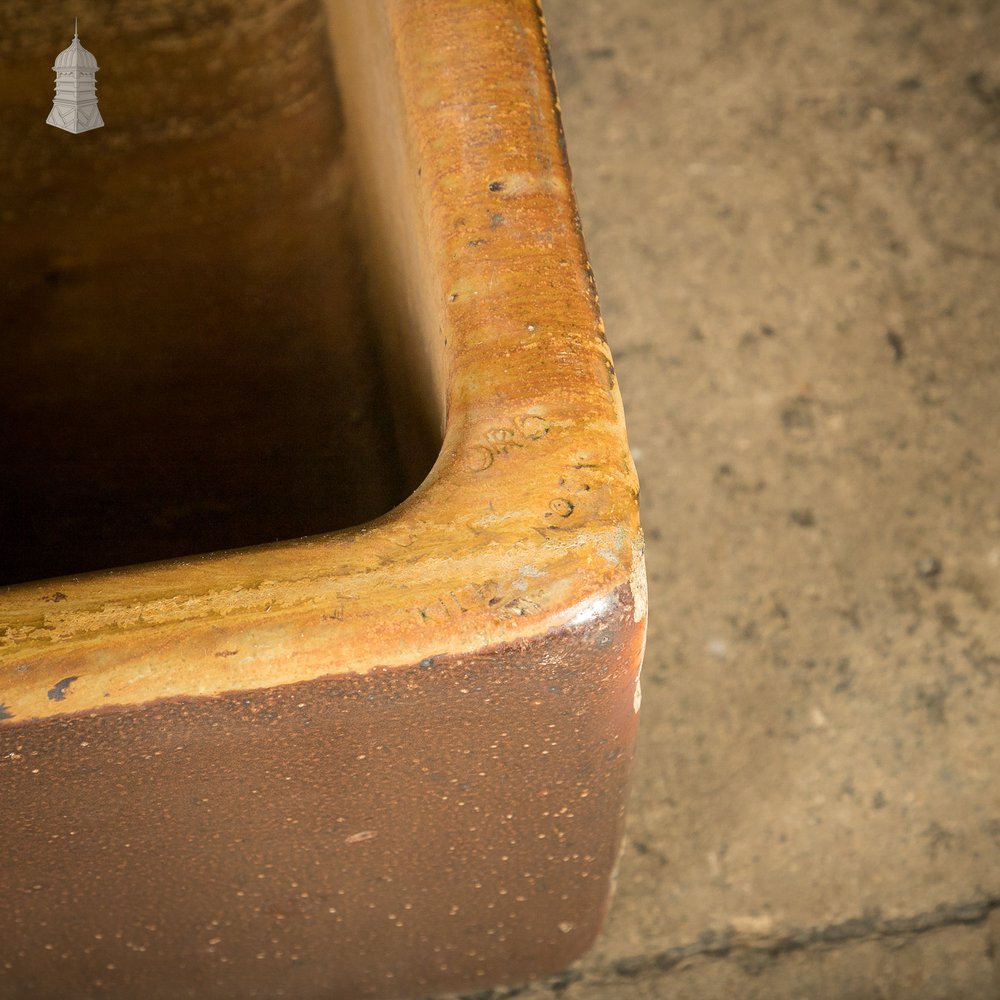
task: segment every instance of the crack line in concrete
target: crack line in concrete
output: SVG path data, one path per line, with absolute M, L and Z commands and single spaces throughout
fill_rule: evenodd
M 1000 896 L 991 896 L 981 900 L 955 904 L 941 904 L 934 909 L 909 917 L 885 918 L 877 911 L 822 927 L 791 929 L 779 937 L 753 937 L 728 929 L 720 933 L 707 930 L 697 941 L 650 954 L 615 960 L 600 966 L 571 969 L 538 982 L 462 995 L 458 1000 L 511 1000 L 533 989 L 547 989 L 554 995 L 559 995 L 575 984 L 585 980 L 598 984 L 622 979 L 636 979 L 670 971 L 684 961 L 691 959 L 726 959 L 736 954 L 765 956 L 771 958 L 814 947 L 834 948 L 872 940 L 913 936 L 953 926 L 978 924 L 986 921 L 994 910 L 1000 910 Z

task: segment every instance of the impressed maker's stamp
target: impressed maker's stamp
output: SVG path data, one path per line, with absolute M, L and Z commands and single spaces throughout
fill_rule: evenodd
M 481 441 L 470 448 L 465 455 L 464 462 L 465 468 L 471 472 L 482 472 L 489 468 L 497 458 L 541 439 L 550 431 L 549 423 L 543 418 L 532 413 L 516 417 L 512 426 L 495 427 L 488 430 Z

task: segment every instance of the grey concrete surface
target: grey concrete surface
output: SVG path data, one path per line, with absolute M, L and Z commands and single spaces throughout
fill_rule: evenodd
M 546 0 L 545 6 L 577 194 L 621 383 L 639 475 L 648 548 L 650 615 L 641 737 L 627 843 L 612 917 L 596 949 L 564 977 L 483 996 L 595 998 L 1000 998 L 1000 40 L 1000 4 L 986 0 L 762 0 Z

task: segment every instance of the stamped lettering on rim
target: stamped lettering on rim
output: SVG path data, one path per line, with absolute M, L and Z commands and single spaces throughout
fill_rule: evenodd
M 464 461 L 466 469 L 471 472 L 482 472 L 492 466 L 495 460 L 513 450 L 522 448 L 533 442 L 540 440 L 548 434 L 551 425 L 543 418 L 533 413 L 516 417 L 512 426 L 502 426 L 489 429 L 483 436 L 482 440 L 468 449 Z

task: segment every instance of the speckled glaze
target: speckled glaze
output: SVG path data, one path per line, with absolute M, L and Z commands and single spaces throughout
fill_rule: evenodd
M 634 668 L 639 641 L 627 589 L 612 596 L 604 613 L 589 622 L 502 648 L 430 658 L 425 663 L 198 699 L 169 699 L 135 711 L 68 715 L 5 733 L 4 797 L 20 807 L 6 815 L 1 996 L 58 996 L 72 983 L 75 995 L 134 997 L 392 997 L 515 980 L 557 970 L 591 944 L 607 908 L 608 884 L 623 826 L 624 796 L 636 721 Z
M 607 908 L 636 726 L 647 602 L 635 482 L 615 379 L 573 205 L 539 11 L 527 0 L 391 0 L 365 5 L 330 1 L 327 10 L 348 125 L 371 222 L 373 286 L 382 291 L 381 321 L 409 361 L 396 380 L 419 382 L 427 420 L 440 420 L 444 444 L 430 474 L 410 498 L 376 522 L 298 541 L 15 586 L 0 592 L 0 788 L 4 811 L 0 880 L 0 997 L 398 997 L 519 980 L 562 968 L 592 942 Z

